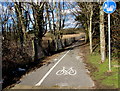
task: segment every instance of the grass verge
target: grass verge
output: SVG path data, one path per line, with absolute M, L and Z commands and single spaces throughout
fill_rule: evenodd
M 118 80 L 119 76 L 118 78 L 119 74 L 118 76 L 119 72 L 119 67 L 115 67 L 115 65 L 118 65 L 118 61 L 111 61 L 111 66 L 112 64 L 111 68 L 112 66 L 111 70 L 112 68 L 112 72 L 108 72 L 108 59 L 105 59 L 107 60 L 103 63 L 100 63 L 100 56 L 101 55 L 97 54 L 94 53 L 93 55 L 89 55 L 88 59 L 87 64 L 89 64 L 90 67 L 88 67 L 91 72 L 91 76 L 95 82 L 95 83 L 97 87 L 97 88 L 108 89 L 114 89 L 119 88 Z

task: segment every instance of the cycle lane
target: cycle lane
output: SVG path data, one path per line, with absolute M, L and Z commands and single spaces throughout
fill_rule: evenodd
M 51 60 L 49 64 L 46 64 L 39 68 L 23 76 L 20 80 L 18 84 L 15 85 L 19 85 L 24 86 L 22 85 L 29 86 L 35 86 L 36 84 L 37 83 L 41 80 L 50 69 L 54 66 L 63 55 L 65 55 L 66 52 L 63 52 L 59 54 L 60 55 L 56 57 L 53 59 L 49 59 Z
M 76 49 L 70 50 L 69 54 L 68 52 L 66 56 L 65 54 L 65 56 L 59 63 L 50 73 L 44 80 L 40 85 L 41 86 L 48 87 L 57 86 L 64 87 L 62 86 L 73 87 L 88 88 L 90 88 L 94 86 L 94 83 L 90 77 L 87 73 L 87 69 L 86 71 L 85 66 L 83 62 L 82 61 L 83 59 L 78 55 L 79 51 L 79 48 L 74 48 Z M 75 69 L 76 73 L 75 76 L 74 74 L 72 75 L 67 74 L 57 75 L 56 72 L 58 72 L 58 71 L 63 69 L 63 67 L 64 67 L 66 71 L 72 67 L 74 71 Z
M 84 63 L 83 64 L 81 56 L 78 55 L 79 52 L 80 54 L 80 48 L 78 47 L 77 48 L 74 46 L 78 46 L 79 42 L 77 43 L 76 43 L 72 46 L 70 47 L 74 47 L 76 48 L 66 51 L 65 51 L 59 54 L 59 56 L 54 59 L 50 59 L 53 60 L 49 65 L 45 65 L 42 67 L 41 67 L 35 71 L 32 72 L 23 77 L 20 81 L 22 81 L 18 84 L 18 88 L 22 86 L 22 87 L 25 86 L 36 86 L 36 83 L 38 87 L 46 87 L 44 88 L 51 87 L 67 87 L 65 86 L 69 87 L 78 88 L 76 87 L 81 88 L 89 88 L 94 86 L 94 83 L 89 76 L 86 71 Z M 56 75 L 56 72 L 63 69 L 64 66 L 66 70 L 71 68 L 72 66 L 75 71 L 76 69 L 76 75 Z M 60 61 L 51 71 L 49 70 L 59 61 Z M 42 78 L 43 80 L 40 84 L 37 84 L 41 81 Z M 49 73 L 48 75 L 45 74 Z M 46 77 L 44 76 L 46 75 Z

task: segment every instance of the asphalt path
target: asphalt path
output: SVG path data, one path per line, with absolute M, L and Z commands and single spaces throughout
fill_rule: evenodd
M 69 48 L 67 48 L 69 49 L 61 53 L 60 54 L 60 55 L 54 59 L 52 59 L 50 64 L 49 65 L 47 64 L 43 66 L 35 71 L 31 72 L 30 73 L 25 75 L 20 81 L 19 85 L 35 86 L 50 87 L 56 87 L 54 86 L 61 87 L 71 87 L 86 88 L 90 88 L 94 87 L 94 83 L 90 76 L 89 77 L 88 70 L 86 68 L 84 62 L 83 64 L 83 60 L 82 56 L 79 55 L 80 51 L 79 44 L 80 46 L 80 41 L 78 41 Z

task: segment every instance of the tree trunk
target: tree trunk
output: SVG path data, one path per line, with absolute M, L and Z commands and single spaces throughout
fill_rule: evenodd
M 87 28 L 85 28 L 85 42 L 86 44 L 89 40 L 89 36 Z
M 104 13 L 101 6 L 100 7 L 100 46 L 101 58 L 101 62 L 104 62 L 105 60 L 105 37 L 104 24 Z
M 94 52 L 93 51 L 92 46 L 92 22 L 93 10 L 93 6 L 91 4 L 90 9 L 91 7 L 90 14 L 90 21 L 89 32 L 89 36 L 90 48 L 90 53 Z
M 26 27 L 24 23 L 24 19 L 22 15 L 22 8 L 21 10 L 22 7 L 20 2 L 18 5 L 16 1 L 15 6 L 16 12 L 18 20 L 18 24 L 19 26 L 17 27 L 21 26 L 20 31 L 20 37 L 21 45 L 22 47 L 25 42 L 26 38 Z

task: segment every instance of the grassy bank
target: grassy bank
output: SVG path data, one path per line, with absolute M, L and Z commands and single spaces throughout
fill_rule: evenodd
M 91 71 L 91 75 L 93 79 L 96 83 L 97 88 L 103 88 L 104 89 L 105 88 L 110 89 L 115 88 L 119 88 L 118 83 L 118 77 L 119 79 L 118 74 L 119 74 L 118 71 L 119 68 L 117 67 L 118 65 L 118 61 L 114 60 L 113 59 L 111 63 L 112 67 L 112 72 L 107 72 L 108 70 L 108 59 L 105 59 L 107 60 L 103 63 L 100 63 L 100 55 L 98 54 L 93 53 L 95 54 L 89 56 L 88 59 L 87 63 L 92 67 L 89 67 L 89 68 Z

